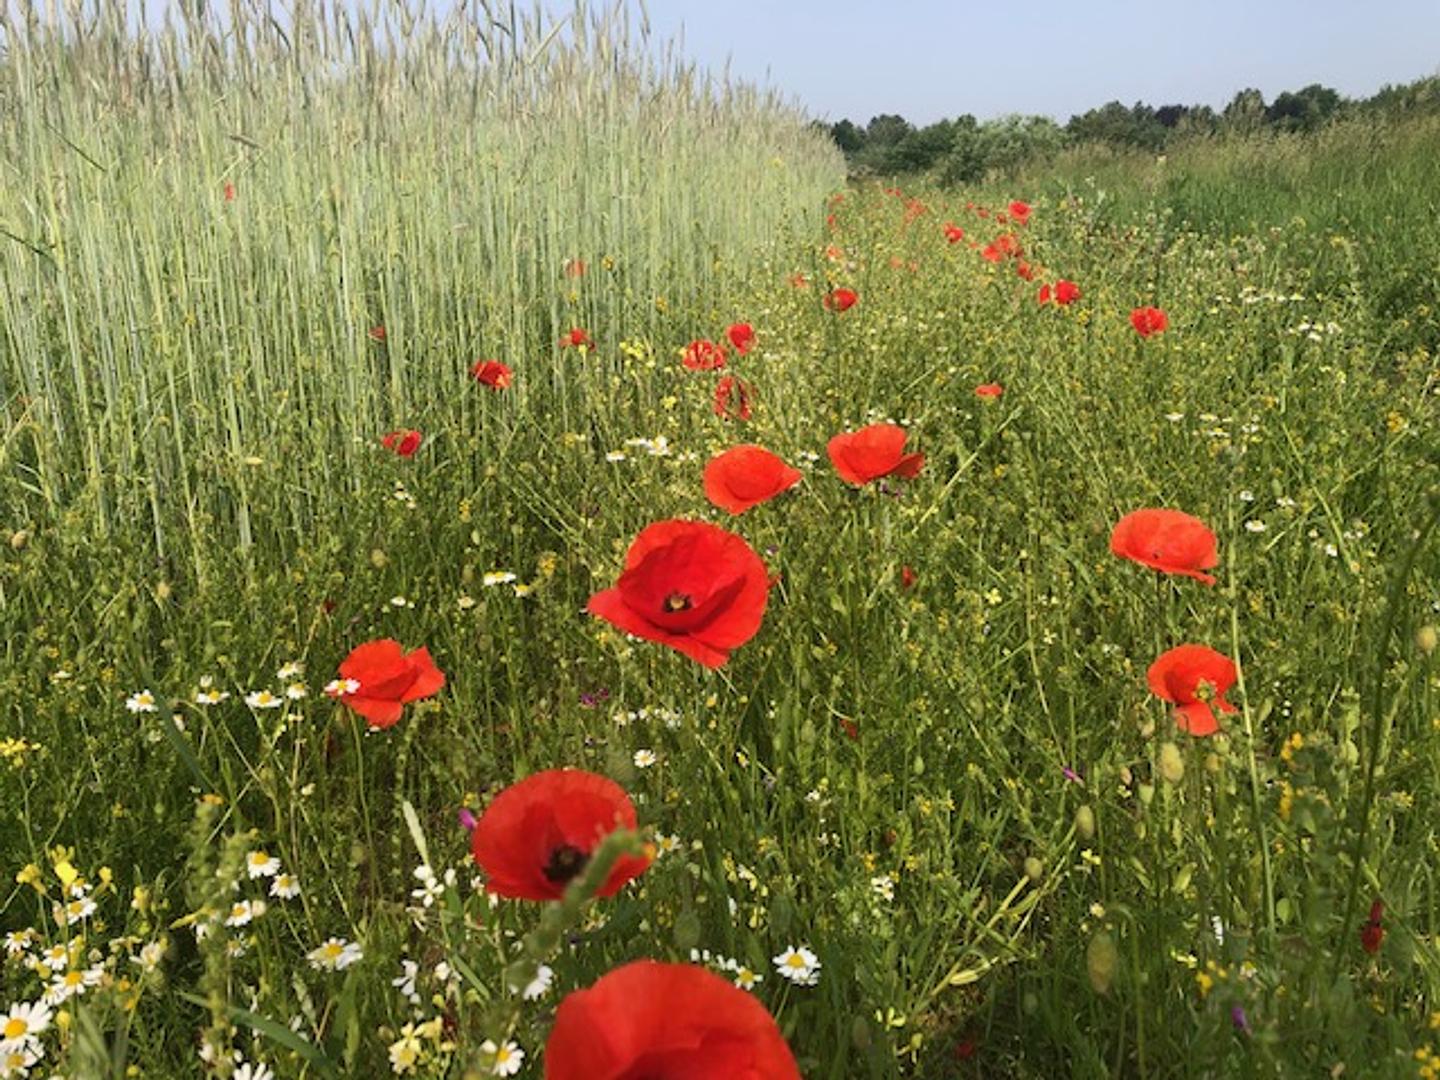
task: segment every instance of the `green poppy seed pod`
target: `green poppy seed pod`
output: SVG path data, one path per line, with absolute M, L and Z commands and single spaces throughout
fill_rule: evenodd
M 1118 947 L 1113 934 L 1109 931 L 1102 929 L 1093 934 L 1086 951 L 1086 965 L 1088 977 L 1093 990 L 1099 995 L 1108 995 L 1113 983 L 1118 964 Z
M 1207 772 L 1213 775 L 1218 775 L 1222 768 L 1222 761 L 1219 755 L 1214 753 L 1206 754 L 1204 762 L 1204 766 Z
M 1154 785 L 1142 783 L 1136 788 L 1142 804 L 1148 806 L 1152 802 L 1155 791 Z
M 1079 807 L 1076 813 L 1074 822 L 1077 835 L 1084 841 L 1089 841 L 1094 837 L 1096 829 L 1096 823 L 1093 809 L 1087 804 Z
M 1191 883 L 1194 868 L 1193 864 L 1188 864 L 1175 873 L 1172 885 L 1173 892 L 1179 895 L 1184 895 Z
M 382 569 L 388 565 L 388 555 L 381 549 L 377 548 L 370 551 L 369 558 L 371 565 L 376 569 Z
M 1147 720 L 1142 723 L 1139 733 L 1142 739 L 1149 739 L 1155 734 L 1155 724 L 1153 720 Z
M 1164 780 L 1172 784 L 1179 784 L 1183 778 L 1185 770 L 1184 761 L 1179 746 L 1172 741 L 1166 741 L 1161 745 L 1158 758 L 1158 769 Z
M 1122 766 L 1119 771 L 1119 778 L 1124 786 L 1129 787 L 1133 782 L 1133 774 L 1131 769 L 1127 766 Z
M 1440 633 L 1434 625 L 1427 625 L 1419 628 L 1416 632 L 1415 639 L 1417 649 L 1427 657 L 1433 654 L 1440 640 Z
M 1042 878 L 1043 872 L 1043 865 L 1040 859 L 1032 855 L 1028 857 L 1024 860 L 1024 871 L 1026 875 L 1033 884 L 1038 884 Z
M 27 546 L 30 536 L 29 531 L 21 529 L 12 533 L 10 539 L 10 545 L 14 551 L 18 551 L 22 550 Z

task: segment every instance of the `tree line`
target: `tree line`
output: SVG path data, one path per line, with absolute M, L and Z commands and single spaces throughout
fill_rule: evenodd
M 945 183 L 976 182 L 990 172 L 1005 173 L 1034 158 L 1049 156 L 1070 145 L 1089 143 L 1161 153 L 1176 140 L 1200 136 L 1270 132 L 1313 132 L 1341 117 L 1388 116 L 1440 111 L 1440 75 L 1401 85 L 1387 85 L 1370 98 L 1348 99 L 1332 88 L 1315 83 L 1295 91 L 1284 91 L 1268 104 L 1259 89 L 1242 89 L 1221 111 L 1205 105 L 1166 105 L 1155 107 L 1140 101 L 1129 107 L 1116 100 L 1072 117 L 1063 126 L 1048 116 L 1015 114 L 983 122 L 968 114 L 919 128 L 895 113 L 878 115 L 862 126 L 844 118 L 829 127 L 830 135 L 846 157 L 851 173 L 889 175 L 930 171 Z

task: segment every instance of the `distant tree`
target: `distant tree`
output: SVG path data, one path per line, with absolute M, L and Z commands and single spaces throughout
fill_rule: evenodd
M 950 151 L 939 164 L 938 175 L 941 182 L 955 184 L 979 181 L 988 173 L 1006 173 L 1031 160 L 1053 154 L 1063 146 L 1066 140 L 1065 132 L 1049 117 L 1013 115 L 977 125 L 972 117 L 966 116 L 956 122 Z
M 1273 126 L 1281 130 L 1307 132 L 1316 130 L 1332 117 L 1341 107 L 1342 99 L 1338 92 L 1333 89 L 1317 84 L 1312 84 L 1296 92 L 1282 92 L 1266 110 L 1266 120 Z
M 1167 129 L 1173 129 L 1179 126 L 1180 122 L 1186 117 L 1191 110 L 1189 106 L 1174 104 L 1170 104 L 1156 109 L 1154 114 L 1155 120 Z
M 1164 144 L 1165 128 L 1156 117 L 1155 109 L 1139 101 L 1132 107 L 1127 107 L 1116 100 L 1101 107 L 1072 117 L 1064 130 L 1075 141 L 1100 141 L 1119 146 L 1137 147 L 1154 150 Z
M 863 148 L 866 142 L 866 132 L 848 119 L 842 119 L 830 127 L 830 134 L 833 140 L 848 159 L 855 157 Z
M 1238 92 L 1223 111 L 1223 124 L 1226 129 L 1242 133 L 1249 133 L 1261 130 L 1266 122 L 1266 106 L 1263 94 L 1257 89 L 1250 88 Z
M 883 114 L 872 118 L 865 130 L 866 142 L 874 146 L 886 146 L 898 143 L 914 130 L 912 125 L 901 116 L 893 114 Z

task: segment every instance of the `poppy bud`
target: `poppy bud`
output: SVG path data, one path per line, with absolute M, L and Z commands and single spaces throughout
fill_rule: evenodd
M 1416 647 L 1427 657 L 1433 654 L 1440 640 L 1440 633 L 1434 625 L 1427 625 L 1418 629 L 1415 636 Z
M 1079 807 L 1076 813 L 1074 822 L 1076 833 L 1082 840 L 1087 841 L 1093 838 L 1096 830 L 1095 816 L 1092 808 L 1087 804 Z
M 27 546 L 30 536 L 29 532 L 23 529 L 13 532 L 10 538 L 10 545 L 14 551 L 18 551 L 22 550 Z
M 1098 994 L 1107 995 L 1111 989 L 1118 964 L 1118 948 L 1113 934 L 1106 930 L 1100 930 L 1091 938 L 1086 951 L 1086 965 L 1088 977 L 1093 990 Z
M 369 558 L 371 565 L 376 569 L 384 569 L 388 564 L 388 556 L 384 550 L 377 548 L 370 551 Z
M 1038 884 L 1042 878 L 1043 872 L 1043 865 L 1040 859 L 1032 855 L 1027 857 L 1024 862 L 1024 872 L 1033 884 Z
M 1168 782 L 1172 784 L 1177 784 L 1184 778 L 1184 762 L 1179 748 L 1173 741 L 1167 741 L 1161 745 L 1159 754 L 1158 765 L 1161 776 Z

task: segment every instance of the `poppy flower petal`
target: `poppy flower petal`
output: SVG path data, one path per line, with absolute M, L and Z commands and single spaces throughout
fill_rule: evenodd
M 1182 731 L 1195 736 L 1206 736 L 1214 734 L 1219 730 L 1219 725 L 1209 704 L 1198 701 L 1178 706 L 1175 712 L 1177 724 Z

